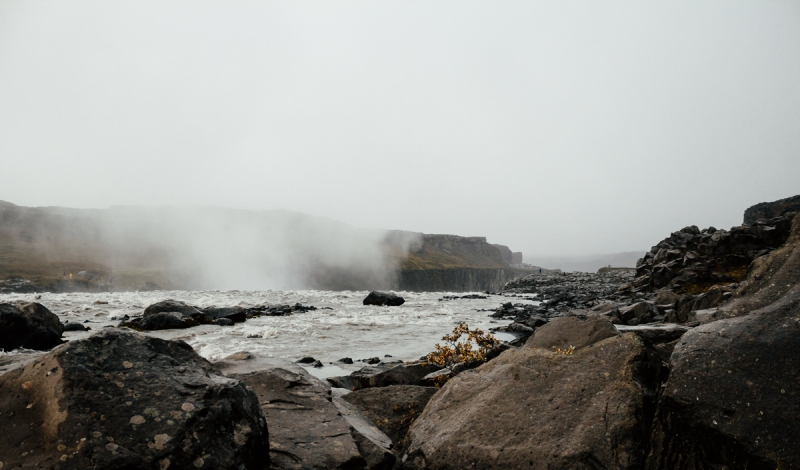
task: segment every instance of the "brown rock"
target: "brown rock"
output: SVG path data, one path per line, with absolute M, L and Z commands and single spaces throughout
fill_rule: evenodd
M 286 366 L 240 374 L 230 375 L 240 380 L 256 393 L 270 428 L 270 452 L 273 468 L 286 469 L 390 468 L 395 459 L 388 448 L 389 438 L 384 436 L 385 441 L 365 439 L 363 433 L 358 433 L 332 402 L 329 387 L 297 366 Z M 381 435 L 380 431 L 374 429 L 375 435 Z M 362 448 L 369 459 L 362 455 Z
M 618 335 L 619 333 L 611 322 L 606 319 L 595 316 L 580 317 L 576 316 L 568 316 L 555 319 L 537 329 L 533 336 L 525 343 L 524 348 L 536 348 L 551 349 L 555 348 L 566 349 L 572 346 L 579 348 L 595 343 L 606 338 Z
M 409 444 L 402 460 L 403 469 L 519 468 L 550 469 L 641 468 L 644 462 L 647 437 L 657 385 L 658 361 L 653 358 L 635 334 L 628 333 L 607 338 L 588 347 L 580 348 L 570 355 L 554 353 L 546 348 L 533 349 L 527 346 L 504 354 L 473 371 L 464 372 L 450 380 L 431 400 L 425 410 L 409 429 L 407 439 Z

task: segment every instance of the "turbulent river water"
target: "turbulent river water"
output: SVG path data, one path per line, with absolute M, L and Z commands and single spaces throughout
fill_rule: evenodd
M 318 310 L 284 316 L 262 316 L 231 326 L 204 325 L 183 330 L 167 330 L 145 333 L 165 339 L 180 339 L 188 343 L 202 356 L 212 361 L 221 359 L 235 352 L 247 351 L 266 360 L 293 361 L 306 356 L 312 356 L 326 364 L 322 369 L 308 369 L 315 375 L 321 377 L 346 374 L 364 365 L 358 362 L 348 366 L 337 362 L 340 358 L 349 357 L 355 360 L 390 355 L 392 360 L 415 360 L 433 350 L 435 344 L 461 321 L 484 331 L 510 323 L 491 318 L 485 309 L 494 309 L 504 302 L 538 303 L 530 298 L 489 295 L 487 299 L 440 300 L 447 296 L 462 296 L 468 293 L 428 293 L 398 292 L 407 301 L 402 306 L 390 307 L 365 306 L 361 303 L 369 292 L 341 291 L 230 291 L 161 291 L 108 293 L 20 294 L 0 294 L 0 302 L 22 300 L 39 302 L 58 315 L 62 321 L 81 322 L 92 328 L 90 332 L 64 332 L 64 340 L 81 339 L 105 327 L 116 326 L 123 315 L 140 315 L 145 307 L 160 300 L 173 299 L 201 307 L 276 305 L 300 303 L 315 306 Z M 42 353 L 18 351 L 0 354 L 0 372 Z M 498 339 L 509 340 L 513 336 L 497 332 Z

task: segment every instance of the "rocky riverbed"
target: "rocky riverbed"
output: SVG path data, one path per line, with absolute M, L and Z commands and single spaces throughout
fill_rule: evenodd
M 29 333 L 0 337 L 45 351 L 16 350 L 1 356 L 8 365 L 0 377 L 0 419 L 5 425 L 0 440 L 0 468 L 25 465 L 59 469 L 276 468 L 458 469 L 475 468 L 592 469 L 800 468 L 800 429 L 793 418 L 800 415 L 800 366 L 795 349 L 800 335 L 800 215 L 784 213 L 725 232 L 690 228 L 674 233 L 643 258 L 636 273 L 619 269 L 600 273 L 532 276 L 507 284 L 504 294 L 404 294 L 404 303 L 393 307 L 362 305 L 367 292 L 146 293 L 137 298 L 99 299 L 35 296 L 2 305 L 0 326 Z M 439 364 L 418 358 L 443 334 L 460 322 L 505 333 L 507 341 L 463 362 Z M 734 277 L 727 269 L 749 257 L 744 276 Z M 61 326 L 63 319 L 93 327 L 89 332 Z M 668 282 L 655 280 L 665 268 L 674 274 Z M 308 326 L 282 332 L 279 325 Z M 147 330 L 154 325 L 180 328 Z M 758 213 L 776 213 L 763 205 Z

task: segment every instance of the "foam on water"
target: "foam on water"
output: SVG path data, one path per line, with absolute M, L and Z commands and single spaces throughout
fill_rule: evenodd
M 279 317 L 262 316 L 228 327 L 205 325 L 183 330 L 167 330 L 147 333 L 165 339 L 180 339 L 187 342 L 202 356 L 213 361 L 240 351 L 248 351 L 259 356 L 292 360 L 311 355 L 327 364 L 344 357 L 356 359 L 389 355 L 396 360 L 414 360 L 431 351 L 436 343 L 459 322 L 466 322 L 473 328 L 487 329 L 509 323 L 496 321 L 478 309 L 494 309 L 504 302 L 537 303 L 531 300 L 490 295 L 488 299 L 461 299 L 439 302 L 444 295 L 464 295 L 464 293 L 426 293 L 400 292 L 407 302 L 399 307 L 364 306 L 361 301 L 369 292 L 297 291 L 161 291 L 143 292 L 36 294 L 14 294 L 0 295 L 0 302 L 19 300 L 40 302 L 60 317 L 62 321 L 85 322 L 94 331 L 120 323 L 115 319 L 127 315 L 140 315 L 147 305 L 166 299 L 180 300 L 195 306 L 238 306 L 249 307 L 265 304 L 314 305 L 319 310 Z M 86 338 L 92 332 L 64 332 L 65 340 Z M 500 339 L 511 339 L 511 335 L 497 334 Z

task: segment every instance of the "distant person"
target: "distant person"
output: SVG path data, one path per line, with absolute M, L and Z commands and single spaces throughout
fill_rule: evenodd
M 542 274 L 542 268 L 539 268 L 539 274 Z

